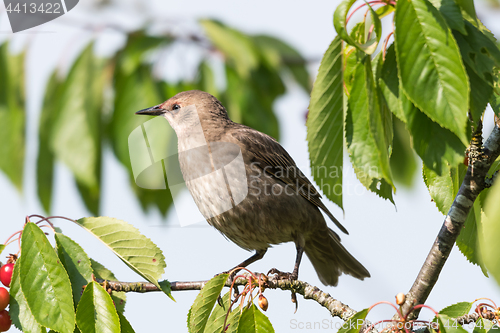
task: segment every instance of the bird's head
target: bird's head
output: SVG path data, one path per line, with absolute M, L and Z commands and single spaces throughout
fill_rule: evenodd
M 218 100 L 213 96 L 205 92 L 196 90 L 180 92 L 163 103 L 155 106 L 135 112 L 139 115 L 164 116 L 176 132 L 178 136 L 184 132 L 193 130 L 196 126 L 201 126 L 204 128 L 210 123 L 229 120 L 226 110 Z

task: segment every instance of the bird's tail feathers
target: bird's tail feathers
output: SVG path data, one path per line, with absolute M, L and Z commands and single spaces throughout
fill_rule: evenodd
M 304 250 L 314 267 L 321 282 L 326 285 L 336 286 L 338 282 L 338 277 L 343 273 L 348 274 L 363 281 L 364 277 L 370 277 L 368 270 L 348 252 L 340 242 L 339 237 L 330 228 L 327 232 L 317 232 L 306 242 Z

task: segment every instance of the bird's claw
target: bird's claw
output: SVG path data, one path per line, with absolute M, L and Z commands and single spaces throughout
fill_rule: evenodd
M 294 281 L 298 279 L 298 274 L 291 273 L 287 272 L 282 272 L 275 268 L 273 268 L 266 274 L 268 275 L 272 274 L 276 274 L 278 280 L 289 280 Z M 293 290 L 291 293 L 291 300 L 295 305 L 295 312 L 293 313 L 296 313 L 298 308 L 298 302 L 296 294 Z
M 277 276 L 278 280 L 297 280 L 298 278 L 298 276 L 296 274 L 292 273 L 279 271 L 278 269 L 274 268 L 273 268 L 268 271 L 267 275 L 274 274 Z

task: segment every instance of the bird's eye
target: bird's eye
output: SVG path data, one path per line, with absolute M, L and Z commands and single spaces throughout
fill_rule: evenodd
M 178 104 L 174 104 L 172 107 L 172 110 L 177 110 L 181 108 L 182 107 Z

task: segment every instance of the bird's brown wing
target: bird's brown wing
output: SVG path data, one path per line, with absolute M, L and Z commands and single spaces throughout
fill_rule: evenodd
M 296 165 L 294 161 L 282 146 L 273 138 L 267 135 L 245 126 L 240 125 L 238 129 L 229 133 L 231 137 L 237 140 L 246 151 L 250 157 L 250 163 L 254 163 L 268 174 L 289 186 L 295 191 L 299 191 L 300 195 L 317 207 L 323 210 L 342 232 L 349 233 L 331 213 L 321 201 L 321 196 L 309 180 L 300 170 Z

